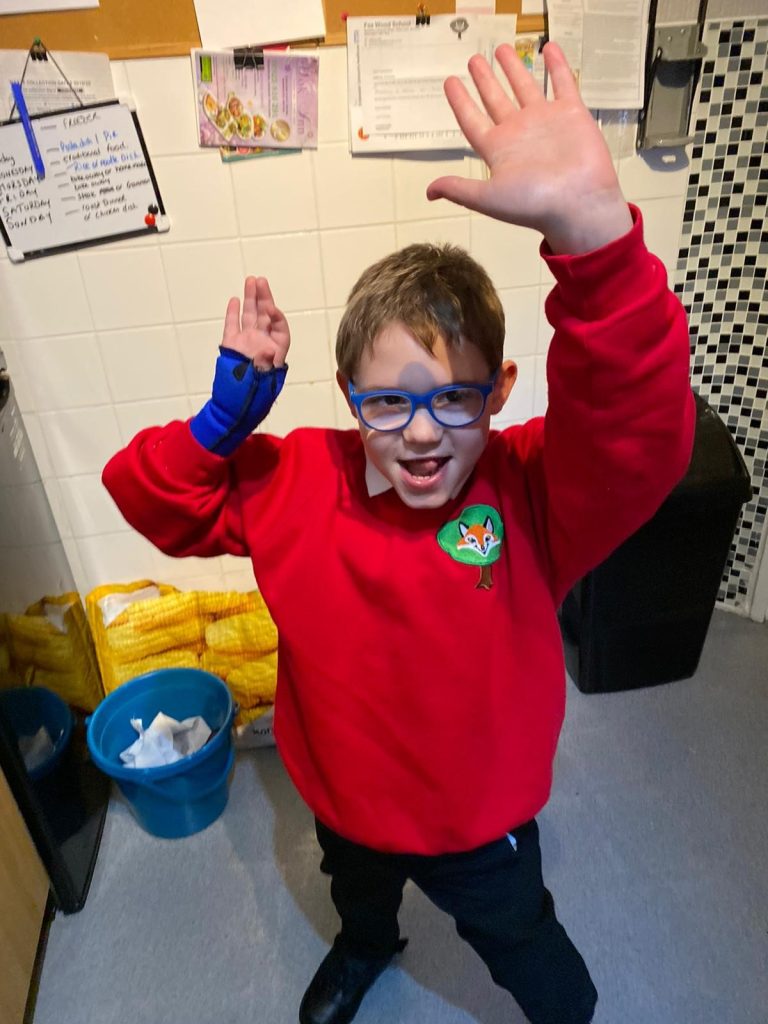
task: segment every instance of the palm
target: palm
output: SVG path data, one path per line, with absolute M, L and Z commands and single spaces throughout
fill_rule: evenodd
M 548 101 L 511 46 L 501 46 L 496 55 L 511 85 L 517 105 L 508 96 L 483 58 L 475 55 L 470 62 L 470 71 L 486 110 L 480 110 L 458 78 L 447 79 L 445 90 L 448 100 L 469 143 L 488 165 L 490 176 L 485 182 L 446 176 L 430 184 L 428 198 L 443 197 L 500 220 L 540 230 L 551 242 L 575 243 L 571 229 L 584 233 L 584 220 L 597 210 L 629 228 L 629 217 L 618 184 L 612 160 L 599 129 L 580 98 L 573 76 L 560 50 L 549 43 L 544 54 L 556 98 Z
M 287 321 L 281 311 L 275 306 L 268 281 L 264 278 L 248 277 L 245 282 L 241 316 L 240 301 L 235 296 L 229 300 L 225 317 L 222 344 L 250 358 L 259 369 L 266 369 L 284 364 L 290 343 L 290 333 Z

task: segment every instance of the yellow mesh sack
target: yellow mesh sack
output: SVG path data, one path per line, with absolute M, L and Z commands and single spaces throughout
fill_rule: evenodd
M 105 693 L 111 693 L 120 683 L 134 677 L 126 675 L 124 670 L 117 670 L 117 665 L 143 660 L 142 653 L 146 656 L 150 652 L 141 650 L 136 646 L 132 646 L 126 642 L 123 649 L 119 651 L 113 650 L 109 634 L 111 627 L 105 626 L 101 604 L 102 600 L 117 595 L 129 595 L 148 588 L 156 588 L 162 598 L 172 595 L 181 595 L 177 589 L 167 584 L 157 584 L 149 580 L 141 580 L 125 584 L 108 584 L 97 587 L 87 594 L 85 603 L 87 617 L 90 625 Z M 127 625 L 130 619 L 123 611 L 114 620 L 114 625 Z M 142 602 L 137 601 L 134 605 L 130 605 L 125 611 L 135 608 L 132 621 L 140 621 L 138 609 Z M 172 649 L 173 641 L 164 641 L 154 653 Z M 141 671 L 151 671 L 150 666 Z M 122 636 L 127 639 L 127 632 Z
M 19 681 L 24 680 L 27 684 L 47 686 L 68 703 L 87 711 L 93 711 L 102 698 L 103 693 L 93 641 L 79 595 L 73 592 L 44 597 L 29 607 L 23 615 L 6 615 L 4 623 L 12 670 Z M 55 616 L 57 622 L 50 621 Z
M 261 656 L 256 660 L 248 662 L 230 671 L 226 678 L 226 682 L 233 695 L 243 709 L 250 709 L 256 706 L 274 703 L 277 677 L 277 652 Z

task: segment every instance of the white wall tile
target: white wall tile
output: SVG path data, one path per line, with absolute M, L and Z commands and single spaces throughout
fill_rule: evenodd
M 21 347 L 26 341 L 3 340 L 1 344 L 6 363 L 6 368 L 10 374 L 15 399 L 18 407 L 22 413 L 37 412 L 36 403 L 29 382 L 27 371 L 21 356 Z M 0 309 L 0 320 L 3 313 Z
M 165 207 L 171 223 L 170 230 L 156 237 L 162 245 L 189 241 L 237 237 L 238 230 L 229 165 L 223 163 L 217 150 L 201 152 L 195 155 L 157 157 L 152 161 Z
M 242 294 L 244 275 L 243 260 L 239 241 L 225 241 L 163 246 L 161 252 L 174 320 L 181 322 L 218 318 L 222 324 L 228 300 L 231 296 Z
M 114 450 L 127 444 L 139 431 L 151 426 L 163 425 L 175 420 L 184 421 L 202 406 L 202 402 L 194 406 L 187 396 L 165 399 L 131 403 L 114 406 L 119 428 L 120 443 Z
M 84 537 L 130 529 L 117 508 L 102 482 L 100 474 L 87 475 L 61 478 L 58 482 L 64 507 L 74 537 Z
M 123 61 L 110 61 L 110 68 L 115 95 L 120 99 L 126 101 L 131 99 L 130 85 L 128 77 L 127 66 L 127 62 Z
M 99 330 L 165 323 L 171 321 L 171 311 L 158 247 L 105 252 L 94 250 L 79 253 L 79 259 L 95 325 Z
M 99 473 L 112 454 L 121 446 L 116 416 L 113 406 L 74 409 L 40 414 L 40 421 L 52 462 L 59 476 L 67 476 L 94 473 Z
M 131 60 L 126 64 L 132 97 L 135 101 L 145 140 L 151 157 L 167 154 L 195 153 L 199 150 L 197 128 L 195 116 L 195 101 L 190 58 L 184 57 Z
M 134 531 L 118 532 L 77 539 L 77 550 L 79 554 L 85 583 L 88 590 L 107 583 L 124 583 L 147 579 L 154 580 L 155 558 L 156 549 L 150 543 Z
M 19 345 L 19 353 L 25 369 L 25 373 L 36 410 L 40 412 L 91 405 L 101 405 L 109 403 L 111 399 L 95 336 L 91 334 L 29 339 Z
M 456 205 L 444 199 L 431 201 L 426 198 L 426 188 L 431 182 L 439 177 L 450 175 L 465 177 L 470 176 L 468 160 L 462 156 L 448 157 L 444 154 L 426 155 L 416 157 L 398 157 L 393 160 L 396 216 L 397 221 L 420 220 L 451 217 L 461 210 Z
M 291 331 L 291 345 L 288 361 L 290 369 L 288 379 L 292 383 L 309 383 L 329 380 L 335 371 L 331 364 L 327 321 L 324 310 L 291 314 L 289 319 Z
M 395 226 L 397 247 L 401 248 L 414 243 L 449 244 L 456 245 L 466 250 L 470 248 L 470 219 L 468 214 L 442 219 L 418 220 L 403 222 L 397 222 Z
M 540 302 L 539 297 L 539 286 L 525 288 L 503 289 L 499 294 L 505 313 L 506 333 L 503 357 L 513 359 L 526 355 L 533 354 L 537 351 L 538 323 Z
M 280 234 L 297 231 L 305 232 L 318 227 L 310 151 L 287 153 L 234 163 L 230 167 L 240 233 L 243 236 Z
M 176 585 L 177 581 L 189 580 L 203 576 L 216 581 L 213 588 L 220 589 L 223 581 L 222 576 L 221 563 L 219 557 L 203 558 L 193 556 L 176 558 L 155 550 L 153 576 L 158 581 Z
M 62 542 L 67 560 L 71 569 L 76 591 L 84 598 L 87 593 L 96 585 L 90 581 L 84 572 L 77 540 L 73 538 L 62 538 Z
M 492 418 L 492 426 L 499 429 L 511 424 L 521 423 L 530 419 L 533 414 L 535 388 L 536 384 L 536 356 L 527 356 L 517 360 L 518 376 L 507 403 L 499 414 Z
M 277 306 L 286 313 L 303 310 L 322 309 L 325 304 L 319 240 L 318 234 L 309 232 L 253 239 L 244 239 L 242 243 L 244 262 L 248 273 L 267 277 Z
M 298 427 L 334 427 L 336 418 L 332 391 L 330 381 L 326 383 L 286 385 L 263 427 L 267 432 L 281 436 Z
M 319 225 L 323 228 L 329 228 L 390 222 L 394 220 L 394 205 L 392 161 L 389 157 L 353 157 L 345 144 L 327 144 L 311 154 L 315 178 Z
M 539 255 L 540 236 L 537 232 L 477 215 L 471 215 L 471 253 L 490 275 L 497 289 L 539 284 L 541 259 Z
M 93 323 L 76 255 L 70 253 L 16 264 L 4 260 L 0 265 L 0 340 L 85 332 L 92 330 Z
M 364 270 L 373 263 L 396 249 L 394 225 L 381 225 L 338 231 L 326 231 L 321 233 L 320 240 L 325 281 L 326 300 L 327 306 L 342 306 L 346 304 L 349 291 Z
M 115 331 L 99 334 L 99 342 L 103 361 L 114 402 L 129 402 L 161 397 L 186 394 L 186 382 L 173 325 L 164 325 L 128 330 Z
M 240 559 L 246 566 L 246 568 L 223 573 L 223 589 L 227 591 L 249 592 L 257 588 L 256 580 L 250 563 Z
M 643 216 L 645 241 L 649 250 L 659 257 L 666 267 L 671 282 L 674 278 L 679 248 L 685 197 L 680 196 L 673 198 L 651 199 L 643 200 L 640 206 Z
M 55 520 L 57 532 L 61 538 L 71 538 L 73 534 L 73 529 L 64 500 L 60 481 L 55 478 L 49 478 L 42 483 L 45 491 L 49 506 Z M 39 527 L 34 527 L 29 542 L 34 545 L 35 537 L 41 537 L 41 531 Z M 35 507 L 36 502 L 30 510 L 30 522 L 40 515 L 40 510 Z
M 221 343 L 224 317 L 220 319 L 203 321 L 176 325 L 176 332 L 188 393 L 196 393 L 210 391 L 214 376 L 216 360 L 218 356 L 218 347 Z
M 343 46 L 321 47 L 319 51 L 318 126 L 318 136 L 320 145 L 330 142 L 346 142 L 348 138 L 347 48 Z

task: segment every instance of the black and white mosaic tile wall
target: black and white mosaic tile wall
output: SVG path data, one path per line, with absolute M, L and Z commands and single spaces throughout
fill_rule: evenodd
M 695 133 L 677 269 L 676 291 L 688 311 L 693 345 L 693 386 L 716 409 L 731 431 L 750 471 L 755 496 L 744 508 L 728 560 L 719 596 L 720 603 L 735 610 L 744 610 L 756 570 L 757 555 L 768 512 L 768 374 L 766 282 L 768 259 L 767 201 L 768 195 L 768 75 L 766 68 L 768 17 L 707 25 L 703 39 L 707 47 L 697 103 L 693 110 L 691 130 Z

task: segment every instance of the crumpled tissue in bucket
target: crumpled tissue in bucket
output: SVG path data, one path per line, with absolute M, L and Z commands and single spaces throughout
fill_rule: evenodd
M 45 763 L 54 752 L 55 745 L 47 729 L 43 724 L 34 735 L 18 737 L 18 746 L 27 771 L 33 771 Z
M 195 716 L 179 722 L 159 711 L 149 727 L 145 730 L 141 719 L 131 719 L 131 724 L 139 734 L 139 738 L 129 747 L 120 754 L 120 759 L 127 767 L 144 768 L 172 764 L 202 748 L 211 735 L 212 730 L 201 716 Z

